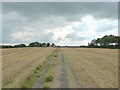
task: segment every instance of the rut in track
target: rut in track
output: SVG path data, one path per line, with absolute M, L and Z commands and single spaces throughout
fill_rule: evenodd
M 66 68 L 66 60 L 65 60 L 61 49 L 61 65 L 62 63 L 61 69 L 61 73 L 62 73 L 59 79 L 60 83 L 60 87 L 58 88 L 69 88 L 69 84 L 68 75 Z
M 32 88 L 43 88 L 44 81 L 46 77 L 46 73 L 47 74 L 50 63 L 52 60 L 51 58 L 47 64 L 46 64 L 44 69 L 41 75 L 40 76 L 40 77 L 37 81 L 37 83 L 36 81 Z

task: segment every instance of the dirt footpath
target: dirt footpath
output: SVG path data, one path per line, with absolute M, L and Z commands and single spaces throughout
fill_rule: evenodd
M 59 89 L 60 88 L 69 88 L 69 83 L 68 76 L 68 72 L 66 68 L 66 60 L 65 60 L 61 49 L 61 66 L 62 64 L 61 69 L 61 75 L 59 79 L 60 85 Z
M 57 49 L 57 50 L 59 53 L 56 60 L 53 58 L 55 58 L 53 54 L 53 56 L 45 67 L 40 76 L 40 77 L 33 86 L 33 88 L 43 88 L 44 86 L 48 86 L 50 88 L 82 88 L 85 86 L 83 85 L 80 83 L 79 84 L 77 77 L 76 79 L 76 74 L 77 73 L 73 72 L 73 70 L 69 64 L 68 60 L 65 59 L 64 54 L 62 50 L 63 49 Z M 52 64 L 53 66 L 53 62 L 55 66 L 56 67 L 52 67 L 52 72 L 56 72 L 55 73 L 50 74 L 55 76 L 53 76 L 54 78 L 52 82 L 45 82 L 46 77 L 50 75 L 47 75 L 51 73 L 49 71 L 51 67 Z M 56 62 L 58 63 L 55 64 L 55 62 Z

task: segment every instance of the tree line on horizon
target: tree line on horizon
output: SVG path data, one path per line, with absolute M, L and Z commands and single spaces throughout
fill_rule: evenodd
M 41 43 L 37 42 L 33 42 L 31 43 L 27 46 L 26 44 L 18 44 L 13 46 L 11 45 L 0 45 L 1 48 L 13 48 L 26 47 L 55 47 L 55 44 L 53 43 Z
M 101 38 L 93 39 L 89 44 L 88 42 L 88 47 L 95 48 L 120 48 L 120 36 L 108 35 L 106 35 Z

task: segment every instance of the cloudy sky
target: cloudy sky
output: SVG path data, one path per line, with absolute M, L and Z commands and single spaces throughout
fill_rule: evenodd
M 60 2 L 59 3 L 51 2 L 52 3 L 45 2 L 47 3 L 39 2 L 4 2 L 2 5 L 2 10 L 3 10 L 2 14 L 3 16 L 2 21 L 2 42 L 3 44 L 7 44 L 26 43 L 26 44 L 34 41 L 43 42 L 48 42 L 52 43 L 52 42 L 58 45 L 86 45 L 93 39 L 107 35 L 113 34 L 114 35 L 118 35 L 118 3 L 116 2 L 82 2 L 72 3 L 68 2 L 64 3 Z

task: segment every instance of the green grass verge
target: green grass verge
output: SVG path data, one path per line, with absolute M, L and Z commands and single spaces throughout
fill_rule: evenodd
M 45 87 L 49 87 L 50 89 L 50 86 L 54 79 L 56 75 L 55 68 L 56 68 L 56 64 L 55 63 L 51 63 L 49 66 L 47 75 L 43 85 L 43 89 Z M 54 60 L 57 60 L 56 58 L 58 57 L 58 53 L 57 48 L 54 52 L 53 57 L 52 56 L 53 61 L 52 62 L 54 62 Z M 57 61 L 57 65 L 59 65 L 61 64 Z

